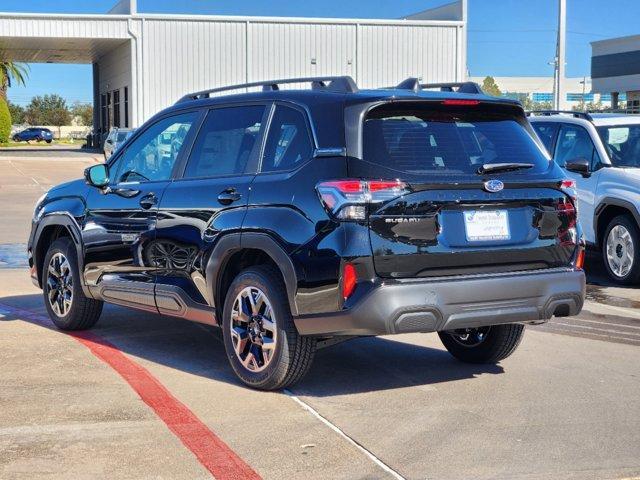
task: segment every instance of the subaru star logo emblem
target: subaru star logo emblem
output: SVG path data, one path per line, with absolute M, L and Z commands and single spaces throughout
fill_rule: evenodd
M 503 190 L 504 186 L 503 182 L 499 180 L 490 180 L 485 182 L 484 183 L 484 187 L 486 191 L 493 193 L 499 192 L 499 191 Z

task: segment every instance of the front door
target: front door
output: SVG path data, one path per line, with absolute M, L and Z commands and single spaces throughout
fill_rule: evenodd
M 82 234 L 85 251 L 84 277 L 89 288 L 110 302 L 155 311 L 154 290 L 154 266 L 149 261 L 149 247 L 155 237 L 155 229 L 159 202 L 173 174 L 189 132 L 199 116 L 199 112 L 189 112 L 162 118 L 144 129 L 109 165 L 110 185 L 106 190 L 92 189 L 88 195 L 85 220 L 82 226 Z
M 267 108 L 263 103 L 243 106 L 230 106 L 211 109 L 204 120 L 189 155 L 181 169 L 181 175 L 167 187 L 160 203 L 156 236 L 150 249 L 153 267 L 157 269 L 156 299 L 161 313 L 179 316 L 187 316 L 199 321 L 215 323 L 210 309 L 202 316 L 198 309 L 212 307 L 213 294 L 206 285 L 206 268 L 212 249 L 226 234 L 239 232 L 244 219 L 251 183 L 257 170 L 258 155 L 261 145 Z

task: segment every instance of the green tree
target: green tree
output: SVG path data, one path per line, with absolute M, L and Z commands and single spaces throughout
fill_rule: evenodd
M 60 126 L 69 124 L 71 119 L 71 115 L 64 99 L 56 94 L 33 97 L 25 112 L 25 118 L 30 125 L 50 125 L 58 127 L 58 136 L 60 136 Z
M 25 118 L 26 122 L 30 125 L 45 125 L 43 120 L 44 116 L 44 102 L 42 96 L 36 96 L 31 99 L 25 110 Z
M 10 61 L 6 61 L 0 60 L 0 97 L 6 99 L 7 90 L 13 84 L 24 85 L 28 76 L 28 66 L 25 64 L 17 63 Z
M 8 142 L 11 131 L 11 118 L 8 106 L 6 100 L 0 96 L 0 144 Z
M 520 99 L 521 102 L 525 111 L 551 110 L 554 108 L 552 102 L 536 102 L 531 99 L 528 95 L 524 95 L 522 99 Z
M 482 87 L 481 87 L 485 94 L 498 97 L 502 95 L 502 93 L 495 80 L 492 76 L 488 76 L 483 79 Z
M 71 109 L 71 115 L 74 117 L 79 117 L 80 121 L 83 126 L 92 126 L 93 122 L 93 106 L 88 103 L 75 102 Z
M 578 111 L 593 112 L 602 111 L 604 108 L 603 104 L 599 101 L 600 102 L 589 102 L 585 104 L 582 100 L 579 104 L 572 107 L 572 111 Z
M 9 110 L 11 116 L 12 124 L 16 125 L 23 124 L 25 121 L 24 116 L 25 118 L 25 109 L 21 106 L 11 102 L 12 101 L 7 101 Z

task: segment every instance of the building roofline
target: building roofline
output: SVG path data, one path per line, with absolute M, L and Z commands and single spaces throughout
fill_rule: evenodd
M 21 19 L 30 18 L 55 20 L 56 19 L 69 19 L 76 20 L 80 19 L 104 21 L 138 19 L 164 20 L 201 21 L 236 22 L 269 23 L 293 23 L 316 24 L 374 25 L 415 26 L 449 26 L 453 27 L 464 26 L 465 21 L 437 20 L 373 19 L 353 18 L 294 17 L 250 16 L 204 15 L 176 14 L 146 13 L 127 14 L 129 15 L 117 14 L 33 13 L 26 12 L 0 12 L 0 19 Z
M 637 34 L 633 35 L 618 37 L 593 41 L 589 43 L 593 46 L 604 46 L 613 44 L 621 42 L 632 41 L 636 41 L 640 42 L 640 35 Z

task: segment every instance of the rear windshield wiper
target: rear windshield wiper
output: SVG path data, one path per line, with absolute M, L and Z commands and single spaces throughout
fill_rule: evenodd
M 478 174 L 491 173 L 511 171 L 515 170 L 526 169 L 534 167 L 534 165 L 529 163 L 489 163 L 481 165 L 477 172 Z

